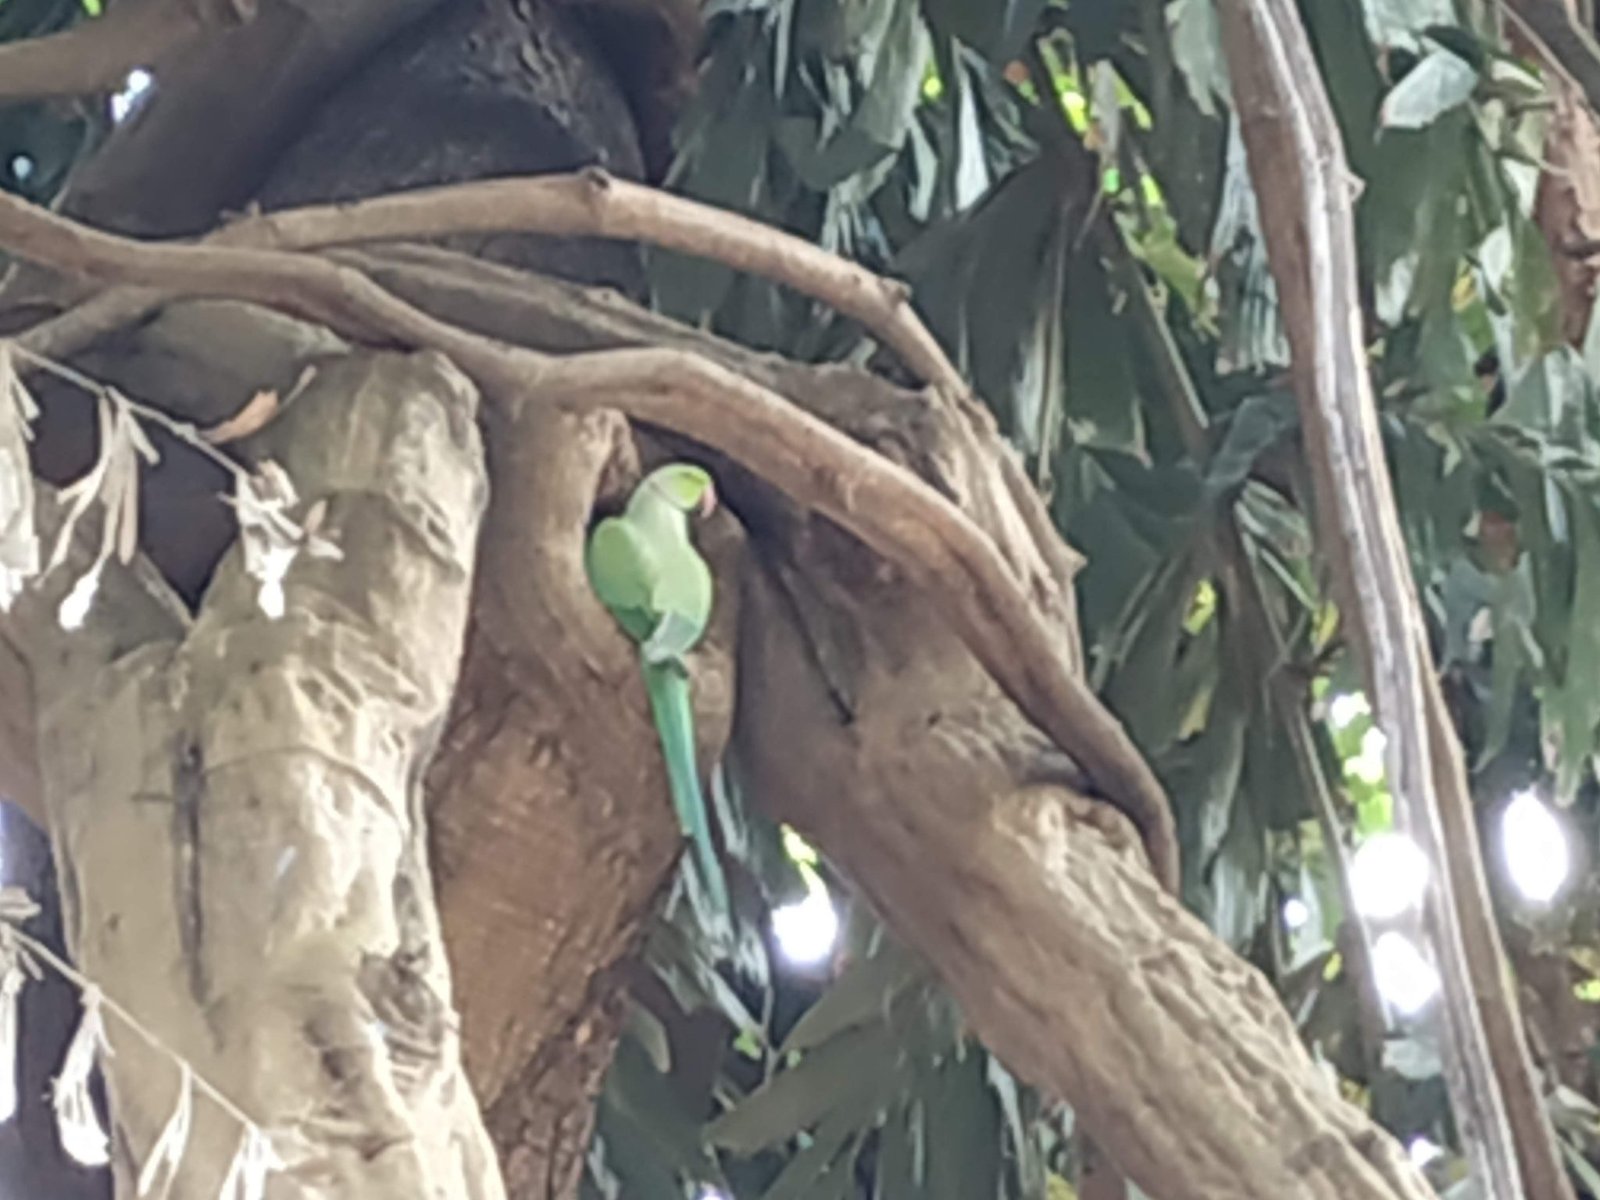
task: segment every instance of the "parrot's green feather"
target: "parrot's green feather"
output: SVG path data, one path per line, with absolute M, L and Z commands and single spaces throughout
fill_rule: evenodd
M 650 635 L 658 621 L 652 609 L 649 556 L 636 529 L 625 517 L 611 517 L 600 522 L 591 536 L 587 549 L 586 568 L 597 596 L 636 641 L 642 641 Z
M 689 681 L 683 658 L 702 638 L 712 609 L 713 577 L 689 537 L 688 513 L 711 495 L 711 479 L 702 469 L 688 464 L 671 464 L 654 472 L 635 490 L 623 515 L 602 520 L 590 536 L 585 555 L 586 569 L 597 596 L 641 648 L 642 668 L 666 764 L 672 799 L 684 832 L 693 842 L 700 873 L 718 911 L 727 911 L 727 890 L 711 840 L 706 807 L 698 776 Z
M 706 805 L 697 770 L 693 720 L 688 677 L 679 664 L 643 667 L 645 682 L 662 745 L 673 804 L 682 829 L 693 845 L 699 870 L 716 911 L 725 912 L 728 907 L 726 884 L 711 842 Z

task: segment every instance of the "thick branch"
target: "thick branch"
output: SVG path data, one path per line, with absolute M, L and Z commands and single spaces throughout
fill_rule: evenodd
M 389 240 L 413 240 L 458 233 L 529 232 L 570 237 L 593 236 L 636 241 L 705 258 L 786 285 L 858 321 L 896 353 L 920 381 L 961 393 L 968 391 L 964 380 L 911 307 L 907 288 L 800 238 L 738 214 L 590 169 L 577 174 L 483 181 L 412 191 L 345 204 L 308 207 L 239 221 L 211 240 L 267 248 L 297 249 Z
M 799 503 L 837 522 L 933 592 L 944 613 L 1015 703 L 1089 773 L 1108 801 L 1125 811 L 1143 833 L 1157 875 L 1170 886 L 1177 884 L 1178 850 L 1172 818 L 1161 786 L 1122 728 L 1075 673 L 997 549 L 956 506 L 912 475 L 746 379 L 686 352 L 616 351 L 558 360 L 461 330 L 403 303 L 360 273 L 308 255 L 217 246 L 149 245 L 94 231 L 16 201 L 0 198 L 0 238 L 20 257 L 109 283 L 136 282 L 174 291 L 255 301 L 322 321 L 348 335 L 436 349 L 450 356 L 490 394 L 539 401 L 552 396 L 573 412 L 611 408 L 683 433 L 731 455 L 773 482 Z
M 968 386 L 912 307 L 906 287 L 804 240 L 738 214 L 589 169 L 575 174 L 481 181 L 416 190 L 344 204 L 313 206 L 242 219 L 206 239 L 207 244 L 283 250 L 300 250 L 371 242 L 410 240 L 469 233 L 525 232 L 570 237 L 601 237 L 635 241 L 708 259 L 790 287 L 858 321 L 899 357 L 920 381 L 965 395 Z M 120 320 L 157 298 L 151 294 L 141 300 L 125 293 L 120 301 L 98 297 L 94 310 Z M 40 353 L 63 353 L 63 346 L 40 347 Z
M 904 938 L 933 963 L 977 1033 L 1016 1071 L 1071 1102 L 1084 1127 L 1146 1193 L 1167 1200 L 1421 1200 L 1432 1193 L 1395 1143 L 1322 1079 L 1265 979 L 1229 951 L 1149 877 L 1092 819 L 1101 810 L 1051 780 L 1047 751 L 975 672 L 912 587 L 863 580 L 835 544 L 781 536 L 766 543 L 785 569 L 753 571 L 741 644 L 735 749 L 754 795 L 802 830 L 848 871 Z M 790 617 L 796 587 L 818 590 L 841 632 L 836 650 L 851 647 L 863 702 L 842 720 L 817 669 L 819 632 L 801 631 Z
M 132 69 L 152 66 L 192 42 L 205 29 L 193 0 L 122 0 L 109 6 L 103 18 L 82 22 L 62 32 L 0 45 L 0 103 L 111 92 L 121 89 Z
M 1388 765 L 1402 820 L 1435 865 L 1428 908 L 1445 982 L 1445 1025 L 1452 1045 L 1446 1056 L 1454 1107 L 1481 1182 L 1489 1196 L 1555 1200 L 1572 1196 L 1542 1111 L 1485 886 L 1464 762 L 1434 676 L 1381 443 L 1363 349 L 1350 180 L 1336 124 L 1293 0 L 1233 0 L 1223 5 L 1225 47 L 1273 269 L 1291 342 L 1295 382 L 1315 488 L 1322 548 L 1329 561 L 1362 656 L 1363 670 L 1388 740 Z

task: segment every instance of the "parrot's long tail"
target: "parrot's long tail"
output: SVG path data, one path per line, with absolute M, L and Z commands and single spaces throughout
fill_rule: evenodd
M 729 911 L 726 883 L 712 843 L 707 808 L 698 775 L 689 679 L 680 666 L 669 664 L 643 666 L 644 680 L 662 746 L 673 804 L 683 832 L 692 842 L 699 872 L 717 912 Z

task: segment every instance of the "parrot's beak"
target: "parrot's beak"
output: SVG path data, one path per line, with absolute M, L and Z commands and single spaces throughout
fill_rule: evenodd
M 709 517 L 715 510 L 717 506 L 717 497 L 714 487 L 708 484 L 702 495 L 699 507 L 701 517 Z

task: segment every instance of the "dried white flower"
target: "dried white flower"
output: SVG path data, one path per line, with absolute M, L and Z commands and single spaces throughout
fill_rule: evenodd
M 291 566 L 303 551 L 317 558 L 338 560 L 343 557 L 338 547 L 316 534 L 326 513 L 326 501 L 314 503 L 303 526 L 289 517 L 289 510 L 298 503 L 298 496 L 288 475 L 276 462 L 264 461 L 253 475 L 240 474 L 232 502 L 238 514 L 245 572 L 259 582 L 258 604 L 270 619 L 283 617 L 286 607 L 283 585 Z
M 27 448 L 33 421 L 39 410 L 18 375 L 9 342 L 0 341 L 0 611 L 8 610 L 24 586 L 39 573 L 40 549 L 35 525 L 34 504 L 35 492 Z
M 109 388 L 98 397 L 100 455 L 88 472 L 60 492 L 60 501 L 67 509 L 46 570 L 53 571 L 67 560 L 76 526 L 94 500 L 99 498 L 103 511 L 101 547 L 92 567 L 78 581 L 62 605 L 59 617 L 64 628 L 74 629 L 82 625 L 99 584 L 100 572 L 113 553 L 124 563 L 131 561 L 137 549 L 138 517 L 139 459 L 154 465 L 160 457 L 137 420 L 132 402 Z
M 17 1082 L 19 1035 L 18 1004 L 20 993 L 27 980 L 22 950 L 9 927 L 0 927 L 0 1124 L 8 1121 L 15 1115 L 18 1107 L 18 1086 Z
M 289 570 L 298 555 L 298 546 L 270 545 L 262 549 L 252 572 L 259 581 L 258 603 L 263 612 L 272 620 L 280 619 L 286 612 L 286 600 L 283 584 Z
M 137 1184 L 137 1194 L 142 1197 L 149 1194 L 157 1179 L 164 1177 L 162 1196 L 170 1190 L 188 1141 L 191 1125 L 194 1084 L 192 1071 L 188 1063 L 179 1060 L 180 1073 L 178 1097 L 173 1112 L 140 1171 Z
M 90 1080 L 98 1055 L 110 1052 L 105 1036 L 101 994 L 98 988 L 89 985 L 82 992 L 83 1016 L 66 1054 L 60 1074 L 54 1084 L 53 1099 L 62 1147 L 73 1159 L 88 1167 L 105 1166 L 109 1161 L 109 1139 L 98 1119 L 89 1088 Z
M 19 924 L 38 915 L 40 907 L 23 888 L 16 886 L 0 887 L 0 922 Z
M 131 404 L 117 392 L 109 391 L 113 412 L 109 459 L 101 500 L 106 511 L 102 553 L 114 550 L 122 564 L 130 562 L 137 550 L 138 518 L 139 458 L 152 465 L 159 461 L 158 453 L 134 414 Z
M 283 1168 L 284 1164 L 275 1151 L 266 1135 L 256 1126 L 248 1125 L 239 1149 L 233 1159 L 219 1195 L 219 1200 L 264 1200 L 267 1176 L 272 1172 Z
M 98 590 L 105 559 L 100 558 L 76 582 L 58 608 L 58 622 L 64 630 L 73 631 L 81 627 L 86 619 Z

